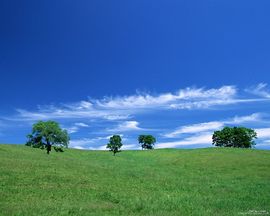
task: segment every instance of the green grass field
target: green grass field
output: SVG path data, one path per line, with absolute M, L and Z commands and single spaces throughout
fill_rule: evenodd
M 270 214 L 270 151 L 243 149 L 234 149 L 214 148 L 187 150 L 168 149 L 147 151 L 123 151 L 114 157 L 111 152 L 103 151 L 86 151 L 69 149 L 62 153 L 53 152 L 48 156 L 44 151 L 20 145 L 0 145 L 0 215 L 58 215 L 151 215 L 155 216 L 180 215 L 227 215 Z

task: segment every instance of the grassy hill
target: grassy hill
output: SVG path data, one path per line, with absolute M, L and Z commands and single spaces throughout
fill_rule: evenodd
M 151 215 L 155 216 L 180 215 L 237 215 L 253 213 L 270 213 L 270 151 L 243 149 L 232 149 L 216 148 L 185 150 L 168 149 L 148 151 L 124 151 L 113 157 L 111 152 L 103 151 L 85 151 L 68 149 L 63 153 L 57 153 L 53 151 L 51 155 L 46 155 L 45 151 L 19 145 L 0 145 L 0 215 L 7 215 L 107 215 Z

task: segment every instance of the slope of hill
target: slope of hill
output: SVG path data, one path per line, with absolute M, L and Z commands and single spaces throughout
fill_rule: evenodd
M 148 151 L 124 151 L 114 156 L 108 151 L 85 151 L 69 149 L 62 153 L 53 152 L 48 156 L 44 151 L 19 145 L 0 145 L 0 215 L 7 215 L 107 215 L 151 215 L 155 216 L 172 215 L 237 215 L 255 213 L 270 214 L 270 151 L 243 149 L 232 149 L 216 148 L 185 150 L 168 149 Z

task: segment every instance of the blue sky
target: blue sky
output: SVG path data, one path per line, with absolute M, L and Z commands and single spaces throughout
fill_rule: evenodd
M 270 16 L 270 1 L 215 1 L 211 0 L 199 1 L 149 1 L 68 1 L 32 1 L 28 0 L 22 1 L 0 1 L 0 102 L 0 143 L 26 143 L 25 135 L 31 131 L 31 125 L 39 120 L 56 120 L 71 133 L 71 147 L 86 149 L 103 149 L 110 135 L 121 134 L 126 149 L 138 149 L 137 136 L 144 133 L 156 135 L 158 141 L 156 147 L 160 148 L 165 147 L 190 148 L 211 146 L 211 134 L 226 125 L 252 127 L 258 132 L 257 148 L 270 149 L 270 82 L 269 78 L 270 64 L 270 30 L 269 26 Z

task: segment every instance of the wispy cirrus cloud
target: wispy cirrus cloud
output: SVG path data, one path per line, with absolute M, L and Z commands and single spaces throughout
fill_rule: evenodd
M 156 148 L 175 148 L 183 146 L 198 145 L 207 146 L 205 145 L 211 146 L 212 140 L 212 133 L 208 132 L 204 132 L 206 133 L 202 133 L 195 135 L 191 136 L 179 141 L 165 142 L 161 142 L 156 145 Z
M 107 131 L 114 132 L 132 131 L 137 130 L 135 131 L 140 130 L 144 130 L 144 129 L 139 127 L 139 122 L 135 121 L 125 121 L 120 123 L 114 128 L 107 129 Z
M 74 148 L 91 149 L 98 149 L 109 141 L 108 134 L 128 134 L 130 139 L 125 140 L 131 148 L 139 131 L 149 131 L 159 139 L 158 147 L 169 147 L 195 145 L 204 145 L 211 144 L 211 136 L 214 130 L 218 130 L 227 125 L 240 125 L 244 123 L 258 127 L 258 136 L 263 137 L 263 142 L 270 140 L 266 126 L 269 122 L 267 119 L 262 120 L 263 107 L 268 106 L 270 99 L 270 92 L 267 88 L 267 84 L 261 83 L 256 86 L 242 90 L 232 85 L 226 85 L 215 88 L 203 88 L 189 87 L 173 92 L 168 92 L 156 94 L 152 93 L 144 93 L 138 92 L 133 95 L 124 96 L 106 97 L 99 99 L 90 98 L 90 99 L 72 103 L 36 106 L 34 109 L 17 109 L 16 113 L 1 117 L 0 120 L 10 127 L 15 125 L 20 125 L 20 131 L 39 120 L 54 120 L 59 122 L 62 126 L 68 130 L 72 138 L 70 146 Z M 201 112 L 206 115 L 212 111 L 220 113 L 223 119 L 215 121 L 208 121 L 206 116 L 199 116 L 202 122 L 190 124 L 190 121 L 194 122 L 195 118 L 188 119 L 188 115 L 197 114 Z M 249 110 L 251 112 L 258 111 L 248 116 L 236 116 L 232 118 L 227 118 L 228 113 L 245 113 Z M 179 115 L 183 117 L 181 121 L 185 125 L 178 127 L 178 122 Z M 149 125 L 154 128 L 145 128 L 140 125 Z M 80 138 L 78 137 L 98 136 L 93 138 Z
M 89 125 L 85 123 L 80 122 L 78 123 L 73 124 L 78 127 L 89 127 Z
M 207 131 L 212 130 L 218 129 L 224 126 L 224 123 L 222 122 L 215 121 L 211 122 L 201 123 L 184 126 L 181 127 L 177 129 L 172 132 L 165 134 L 164 133 L 164 137 L 170 138 L 174 138 L 177 137 L 182 134 L 191 133 L 198 133 Z
M 68 130 L 66 131 L 70 134 L 75 133 L 79 131 L 79 128 L 74 126 L 73 127 L 65 128 L 63 129 Z
M 259 83 L 258 85 L 250 87 L 246 89 L 245 90 L 245 91 L 255 95 L 260 96 L 266 98 L 270 98 L 270 90 L 267 88 L 268 84 L 264 83 Z
M 102 100 L 96 101 L 98 106 L 106 108 L 134 108 L 134 107 L 138 108 L 142 108 L 161 107 L 166 106 L 168 109 L 173 103 L 189 101 L 214 100 L 228 99 L 232 98 L 236 95 L 237 89 L 233 86 L 222 86 L 222 87 L 215 89 L 194 88 L 190 88 L 182 89 L 174 93 L 165 93 L 157 95 L 143 94 L 135 95 L 124 97 L 110 98 L 106 98 Z
M 129 119 L 132 115 L 152 109 L 166 110 L 175 109 L 204 109 L 210 107 L 243 102 L 243 100 L 237 100 L 237 90 L 235 86 L 221 86 L 223 87 L 210 89 L 200 88 L 189 88 L 181 89 L 174 93 L 163 93 L 155 95 L 153 94 L 137 93 L 136 95 L 117 97 L 106 97 L 102 99 L 91 99 L 88 101 L 82 101 L 75 103 L 45 106 L 38 106 L 36 110 L 32 111 L 21 109 L 17 109 L 17 114 L 9 119 L 18 120 L 26 120 L 31 121 L 53 119 L 103 119 L 109 121 L 115 121 Z
M 219 107 L 236 104 L 250 103 L 255 102 L 263 102 L 267 100 L 265 99 L 260 98 L 248 99 L 249 98 L 243 99 L 226 98 L 224 99 L 219 99 L 209 100 L 210 99 L 205 100 L 189 101 L 178 103 L 172 104 L 171 103 L 170 108 L 174 109 L 183 110 L 185 109 L 190 110 L 194 109 L 198 110 L 201 109 L 205 109 L 213 107 Z
M 78 123 L 74 123 L 73 126 L 65 128 L 63 129 L 66 129 L 70 134 L 78 132 L 80 129 L 81 128 L 86 128 L 90 126 L 85 123 L 80 122 Z
M 253 113 L 253 114 L 246 116 L 236 116 L 233 118 L 225 120 L 220 121 L 216 121 L 206 122 L 188 125 L 183 126 L 171 132 L 164 134 L 164 137 L 170 138 L 174 138 L 177 137 L 182 134 L 191 134 L 204 132 L 209 131 L 213 132 L 212 131 L 220 129 L 226 125 L 235 124 L 237 125 L 243 123 L 248 122 L 252 122 L 261 121 L 261 114 L 259 113 Z
M 5 120 L 20 121 L 27 121 L 32 122 L 40 120 L 59 120 L 77 122 L 75 121 L 90 120 L 99 120 L 112 122 L 126 121 L 119 124 L 117 130 L 122 131 L 131 129 L 136 130 L 140 129 L 137 122 L 133 122 L 134 115 L 146 113 L 150 111 L 153 112 L 162 110 L 169 112 L 173 110 L 196 110 L 212 108 L 213 107 L 221 109 L 225 106 L 233 104 L 252 103 L 267 99 L 269 98 L 249 98 L 239 97 L 237 88 L 232 85 L 226 85 L 218 88 L 200 88 L 190 87 L 173 92 L 175 93 L 170 92 L 158 94 L 154 94 L 138 93 L 134 95 L 114 97 L 105 97 L 102 99 L 91 99 L 73 103 L 44 106 L 39 106 L 34 110 L 16 109 L 17 113 L 12 116 L 6 117 Z M 70 133 L 76 133 L 80 127 L 79 125 L 74 125 L 68 128 Z M 208 123 L 205 125 L 199 125 L 199 127 L 215 126 L 221 123 Z M 265 88 L 265 84 L 259 84 L 258 90 Z M 188 130 L 188 128 L 183 128 L 180 130 Z
M 262 113 L 253 113 L 253 114 L 246 116 L 236 116 L 233 118 L 226 121 L 224 121 L 224 123 L 231 124 L 239 124 L 247 122 L 251 122 L 262 121 Z
M 80 101 L 78 104 L 66 105 L 57 107 L 52 105 L 49 109 L 40 107 L 37 111 L 29 111 L 21 109 L 17 109 L 17 115 L 12 117 L 13 118 L 8 118 L 8 120 L 23 120 L 34 121 L 38 120 L 59 119 L 102 119 L 110 121 L 111 120 L 118 120 L 127 119 L 129 118 L 129 114 L 124 113 L 119 110 L 115 110 L 115 111 L 99 109 L 91 107 L 88 108 L 84 107 L 85 108 L 76 106 L 82 103 Z

